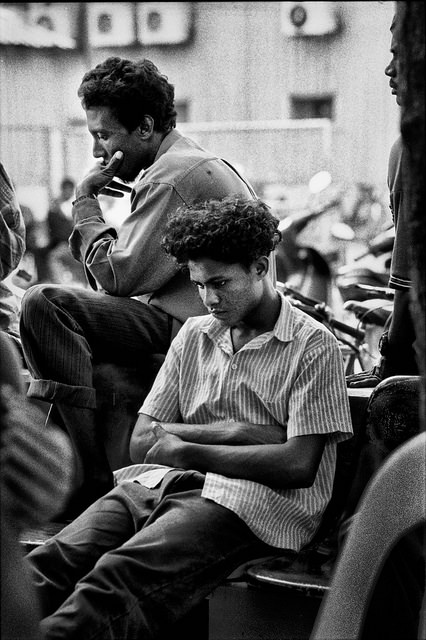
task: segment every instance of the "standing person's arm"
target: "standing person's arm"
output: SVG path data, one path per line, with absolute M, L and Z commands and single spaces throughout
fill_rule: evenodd
M 402 139 L 398 138 L 394 144 L 390 153 L 388 173 L 388 183 L 390 194 L 390 206 L 395 227 L 395 238 L 392 253 L 389 282 L 389 287 L 395 290 L 393 309 L 387 334 L 382 339 L 382 378 L 397 375 L 412 375 L 418 373 L 414 352 L 415 331 L 410 309 L 411 287 L 412 289 L 411 271 L 412 259 L 410 251 L 410 204 L 404 178 L 406 174 L 407 152 L 402 143 Z
M 371 371 L 362 372 L 347 377 L 348 386 L 353 388 L 374 387 L 386 378 L 396 375 L 418 375 L 418 369 L 415 357 L 415 333 L 413 321 L 410 309 L 411 269 L 409 215 L 409 202 L 405 189 L 403 177 L 404 173 L 402 168 L 407 159 L 400 136 L 392 147 L 389 159 L 388 174 L 388 184 L 390 195 L 390 208 L 395 228 L 395 239 L 392 252 L 389 281 L 389 287 L 395 290 L 393 308 L 388 330 L 384 332 L 379 343 L 380 359 Z

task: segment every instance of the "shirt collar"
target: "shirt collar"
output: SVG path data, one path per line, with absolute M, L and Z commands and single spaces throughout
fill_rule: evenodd
M 179 139 L 183 137 L 176 129 L 172 129 L 163 139 L 157 151 L 154 161 L 155 162 L 165 153 L 169 150 L 172 145 Z
M 295 313 L 292 305 L 286 297 L 278 290 L 281 300 L 281 308 L 279 316 L 273 330 L 275 337 L 283 342 L 288 342 L 294 339 L 295 333 Z
M 184 137 L 176 130 L 174 129 L 166 135 L 162 141 L 157 151 L 156 155 L 152 164 L 154 164 L 162 155 L 168 151 L 173 144 L 179 139 Z M 132 183 L 133 187 L 138 183 L 146 172 L 146 167 L 139 172 L 139 173 L 135 179 Z

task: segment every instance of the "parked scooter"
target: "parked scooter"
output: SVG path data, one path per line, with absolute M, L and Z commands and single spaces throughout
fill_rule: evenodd
M 388 284 L 390 267 L 392 252 L 395 236 L 395 230 L 393 226 L 390 228 L 386 229 L 381 232 L 367 244 L 366 250 L 353 259 L 350 263 L 342 266 L 336 270 L 335 282 L 344 301 L 351 300 L 364 300 L 367 290 L 358 288 L 357 285 L 362 284 L 373 287 L 386 288 Z
M 300 235 L 310 222 L 339 205 L 341 196 L 334 191 L 331 195 L 327 195 L 327 191 L 331 184 L 331 175 L 325 171 L 321 171 L 313 176 L 309 183 L 310 198 L 305 209 L 288 214 L 280 221 L 279 230 L 283 237 L 276 250 L 277 280 L 284 283 L 284 282 L 306 296 L 329 302 L 331 297 L 331 289 L 332 273 L 328 261 L 314 246 L 301 243 Z

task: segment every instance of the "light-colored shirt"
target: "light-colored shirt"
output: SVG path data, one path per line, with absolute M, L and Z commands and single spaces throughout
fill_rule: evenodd
M 250 480 L 229 478 L 215 473 L 207 473 L 202 495 L 235 512 L 261 540 L 273 546 L 298 550 L 313 537 L 331 495 L 336 461 L 336 443 L 353 435 L 342 358 L 336 338 L 324 326 L 293 306 L 280 293 L 282 301 L 281 312 L 273 330 L 258 336 L 234 353 L 229 328 L 210 316 L 189 319 L 174 340 L 152 388 L 139 411 L 167 423 L 209 424 L 219 421 L 246 421 L 253 424 L 281 425 L 288 438 L 313 434 L 330 434 L 312 487 L 300 489 L 271 488 Z
M 188 275 L 180 270 L 173 259 L 166 255 L 160 245 L 169 215 L 181 206 L 225 197 L 233 194 L 247 198 L 253 197 L 255 191 L 224 161 L 173 129 L 163 140 L 152 165 L 143 172 L 141 178 L 134 187 L 130 196 L 131 211 L 118 230 L 105 222 L 99 203 L 96 199 L 86 199 L 73 206 L 74 229 L 70 237 L 70 245 L 73 255 L 84 264 L 89 284 L 95 289 L 99 287 L 108 293 L 118 296 L 137 297 L 156 306 L 182 323 L 190 316 L 206 314 L 197 291 L 190 282 Z

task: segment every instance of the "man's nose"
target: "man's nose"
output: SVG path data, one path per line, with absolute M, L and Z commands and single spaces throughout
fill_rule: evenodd
M 212 307 L 216 306 L 219 302 L 219 297 L 216 290 L 211 288 L 206 287 L 204 290 L 204 303 L 206 307 Z
M 96 158 L 104 157 L 102 156 L 104 155 L 102 147 L 98 140 L 94 140 L 93 143 L 92 155 Z
M 391 77 L 393 77 L 395 70 L 395 68 L 393 62 L 391 61 L 385 68 L 384 72 L 386 76 Z

